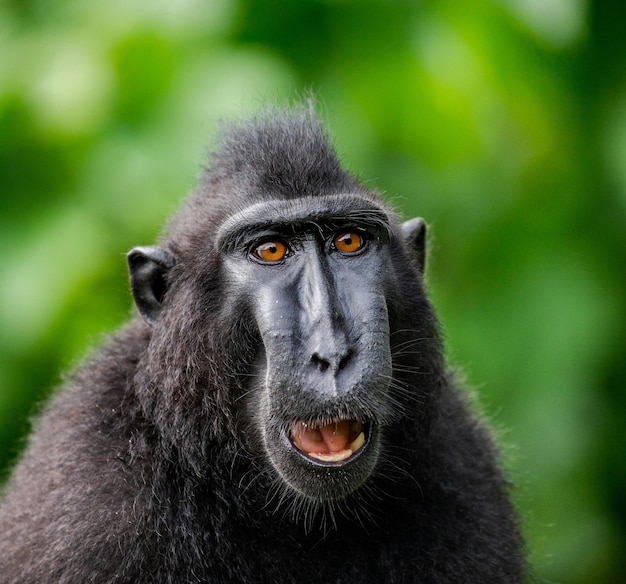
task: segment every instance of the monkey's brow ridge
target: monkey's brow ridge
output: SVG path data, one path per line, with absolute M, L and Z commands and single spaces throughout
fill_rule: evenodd
M 366 225 L 372 225 L 389 231 L 390 219 L 389 212 L 375 202 L 357 195 L 343 195 L 270 200 L 257 203 L 245 208 L 229 217 L 218 229 L 215 244 L 217 249 L 225 250 L 232 249 L 239 240 L 238 234 L 243 231 L 248 232 L 274 226 L 291 226 L 304 223 L 309 224 L 322 223 L 329 224 L 338 223 L 345 224 L 351 222 Z

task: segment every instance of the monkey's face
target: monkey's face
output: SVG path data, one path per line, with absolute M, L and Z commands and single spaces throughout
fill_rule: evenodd
M 264 207 L 269 216 L 264 220 L 262 207 L 245 211 L 220 233 L 220 244 L 224 247 L 230 286 L 247 305 L 262 343 L 259 348 L 256 376 L 250 392 L 251 414 L 269 460 L 284 481 L 293 489 L 310 499 L 329 500 L 344 498 L 367 480 L 377 464 L 381 431 L 394 416 L 393 402 L 388 395 L 392 372 L 386 292 L 392 269 L 388 245 L 389 235 L 383 211 L 360 199 L 358 212 L 354 210 L 355 198 L 345 198 L 340 208 L 336 199 L 311 216 L 310 200 L 306 205 L 306 217 L 295 201 L 277 217 L 275 207 Z
M 397 322 L 398 299 L 406 295 L 399 278 L 407 269 L 407 257 L 396 251 L 400 230 L 392 225 L 388 212 L 376 203 L 356 195 L 326 196 L 259 202 L 229 216 L 218 229 L 210 256 L 215 261 L 211 276 L 214 287 L 213 305 L 208 308 L 201 295 L 185 288 L 185 270 L 205 273 L 187 259 L 175 276 L 183 283 L 168 289 L 172 268 L 178 260 L 162 248 L 135 248 L 129 255 L 132 291 L 139 310 L 150 326 L 165 319 L 159 335 L 187 323 L 181 337 L 208 327 L 219 327 L 230 362 L 238 361 L 236 372 L 221 362 L 209 362 L 207 376 L 216 375 L 222 385 L 241 388 L 241 378 L 245 379 L 245 394 L 232 398 L 248 415 L 260 456 L 268 460 L 282 484 L 311 501 L 322 502 L 343 499 L 368 480 L 377 466 L 387 426 L 405 415 L 406 387 L 394 379 L 390 343 L 390 313 Z M 402 225 L 402 236 L 418 271 L 423 265 L 424 223 L 414 219 Z M 167 343 L 172 334 L 161 339 L 161 351 L 154 351 L 161 372 L 161 361 L 168 362 Z M 185 365 L 187 374 L 195 360 L 187 354 L 168 361 Z M 189 348 L 199 364 L 202 342 L 194 339 Z M 183 375 L 174 373 L 174 385 Z

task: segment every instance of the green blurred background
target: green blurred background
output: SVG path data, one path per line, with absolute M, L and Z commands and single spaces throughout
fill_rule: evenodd
M 202 0 L 111 0 L 104 2 L 5 0 L 0 5 L 0 465 L 5 470 L 19 451 L 31 414 L 69 368 L 127 318 L 131 309 L 124 254 L 131 246 L 153 242 L 166 218 L 194 184 L 218 120 L 314 91 L 346 166 L 385 192 L 405 216 L 423 215 L 431 226 L 429 286 L 445 327 L 451 361 L 462 365 L 484 408 L 500 430 L 537 573 L 545 582 L 623 583 L 626 572 L 626 372 L 625 368 L 626 182 L 626 3 L 577 0 L 354 1 Z

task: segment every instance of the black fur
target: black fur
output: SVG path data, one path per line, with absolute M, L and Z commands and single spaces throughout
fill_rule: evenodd
M 445 371 L 437 319 L 425 295 L 419 267 L 425 260 L 406 247 L 400 226 L 394 219 L 390 227 L 391 265 L 387 287 L 393 374 L 390 390 L 396 416 L 382 431 L 380 459 L 373 475 L 349 497 L 323 502 L 307 500 L 288 490 L 269 462 L 258 434 L 254 391 L 260 336 L 249 314 L 229 291 L 223 260 L 214 245 L 217 229 L 232 215 L 259 201 L 353 193 L 386 208 L 381 198 L 343 170 L 319 123 L 309 109 L 303 107 L 228 126 L 196 192 L 172 221 L 160 247 L 177 260 L 165 275 L 167 291 L 151 328 L 139 316 L 114 337 L 69 380 L 40 417 L 28 448 L 6 487 L 0 514 L 0 581 L 10 583 L 196 583 L 510 583 L 525 581 L 524 547 L 489 430 L 474 414 L 451 373 Z M 412 242 L 423 240 L 422 226 L 411 231 Z

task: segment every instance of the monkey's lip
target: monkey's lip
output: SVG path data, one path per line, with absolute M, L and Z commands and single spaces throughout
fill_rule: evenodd
M 313 463 L 325 465 L 330 464 L 334 466 L 346 463 L 351 460 L 361 452 L 368 443 L 370 435 L 370 425 L 355 419 L 336 419 L 329 422 L 296 421 L 291 426 L 289 433 L 291 443 L 297 451 Z

